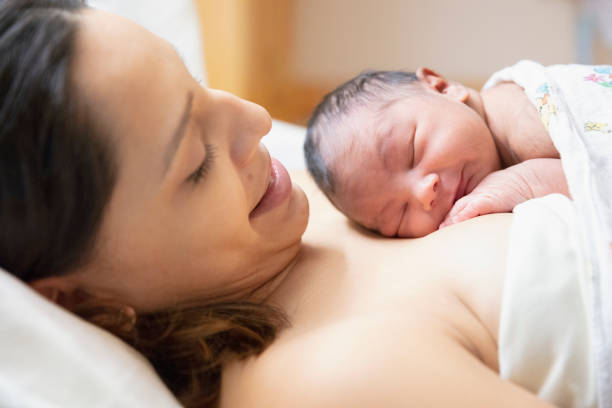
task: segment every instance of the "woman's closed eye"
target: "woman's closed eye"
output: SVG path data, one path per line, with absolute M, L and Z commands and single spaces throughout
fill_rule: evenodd
M 206 154 L 204 159 L 198 167 L 186 180 L 190 182 L 196 184 L 200 181 L 206 176 L 212 165 L 215 157 L 215 151 L 214 146 L 210 144 L 205 145 Z

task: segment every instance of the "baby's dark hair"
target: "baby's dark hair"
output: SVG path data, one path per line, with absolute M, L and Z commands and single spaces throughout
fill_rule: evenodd
M 349 113 L 360 107 L 368 107 L 375 109 L 386 103 L 414 92 L 418 79 L 415 73 L 400 71 L 372 71 L 363 72 L 341 85 L 325 96 L 316 108 L 308 122 L 304 150 L 307 167 L 318 186 L 331 201 L 337 187 L 329 157 L 325 158 L 322 149 L 323 142 L 328 146 L 336 137 L 338 127 L 347 117 Z

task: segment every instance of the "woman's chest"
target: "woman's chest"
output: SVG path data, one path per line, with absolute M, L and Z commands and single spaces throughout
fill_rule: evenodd
M 490 332 L 497 329 L 501 296 L 501 277 L 484 279 L 478 275 L 486 273 L 471 251 L 461 253 L 448 249 L 445 256 L 432 253 L 425 247 L 404 248 L 387 240 L 385 245 L 369 244 L 368 250 L 354 251 L 327 246 L 323 248 L 305 247 L 301 255 L 306 260 L 300 263 L 299 278 L 295 281 L 296 289 L 291 296 L 283 299 L 283 306 L 290 316 L 295 333 L 315 332 L 330 325 L 374 319 L 400 344 L 407 343 L 416 336 L 431 336 L 433 332 L 463 347 L 492 368 L 497 369 L 496 332 L 493 337 Z
M 410 264 L 401 261 L 405 257 L 384 251 L 372 251 L 369 256 L 352 256 L 345 251 L 337 251 L 332 248 L 319 248 L 305 247 L 301 256 L 309 259 L 301 264 L 291 297 L 283 299 L 284 306 L 295 323 L 303 327 L 324 325 L 333 321 L 362 315 L 400 310 L 410 315 L 418 304 L 420 313 L 437 305 L 449 303 L 452 298 L 452 288 L 436 276 L 422 273 L 430 268 L 417 260 Z

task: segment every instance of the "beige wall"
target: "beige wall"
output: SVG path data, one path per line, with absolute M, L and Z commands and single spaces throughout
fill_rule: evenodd
M 414 70 L 420 66 L 427 66 L 450 78 L 478 89 L 494 71 L 523 59 L 533 59 L 546 65 L 576 62 L 576 30 L 582 0 L 196 0 L 201 18 L 207 57 L 206 64 L 211 86 L 228 90 L 265 106 L 275 117 L 303 125 L 323 95 L 340 83 L 366 69 L 399 69 Z M 593 43 L 593 63 L 612 64 L 612 50 L 596 37 Z
M 479 86 L 496 70 L 524 58 L 534 59 L 545 64 L 574 62 L 575 58 L 575 26 L 576 8 L 575 1 L 567 0 L 295 0 L 295 35 L 292 52 L 292 69 L 298 79 L 306 83 L 319 84 L 338 83 L 367 68 L 415 70 L 420 65 L 428 66 L 451 78 Z

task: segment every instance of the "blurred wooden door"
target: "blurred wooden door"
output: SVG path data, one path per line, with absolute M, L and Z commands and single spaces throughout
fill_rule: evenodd
M 293 43 L 294 0 L 196 0 L 201 23 L 206 67 L 209 86 L 225 90 L 262 105 L 276 118 L 299 124 L 305 123 L 312 109 L 324 91 L 300 83 L 291 72 L 291 55 Z

